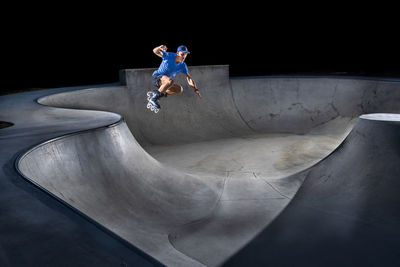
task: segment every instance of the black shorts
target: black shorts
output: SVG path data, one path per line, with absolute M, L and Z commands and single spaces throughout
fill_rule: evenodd
M 164 75 L 160 74 L 153 74 L 152 77 L 152 81 L 153 85 L 157 87 L 158 88 L 160 87 L 159 82 L 159 81 L 162 77 Z

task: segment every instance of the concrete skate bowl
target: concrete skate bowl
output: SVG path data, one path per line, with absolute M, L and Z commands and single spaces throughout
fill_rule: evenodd
M 100 225 L 168 266 L 219 266 L 232 256 L 240 258 L 244 250 L 279 221 L 295 205 L 296 193 L 308 179 L 304 172 L 313 169 L 319 161 L 325 162 L 346 137 L 359 122 L 359 116 L 366 113 L 399 113 L 400 83 L 394 80 L 327 77 L 256 77 L 229 78 L 228 66 L 198 66 L 189 69 L 204 97 L 200 101 L 180 76 L 175 80 L 184 86 L 183 94 L 161 99 L 161 110 L 157 115 L 146 109 L 146 93 L 151 89 L 151 69 L 121 70 L 121 85 L 73 91 L 48 96 L 37 100 L 41 104 L 56 107 L 110 111 L 121 114 L 124 118 L 110 125 L 52 139 L 31 149 L 20 158 L 17 166 L 24 176 L 47 192 Z M 269 258 L 269 252 L 258 249 L 259 257 Z M 298 228 L 288 221 L 286 227 Z M 231 259 L 227 264 L 235 264 Z

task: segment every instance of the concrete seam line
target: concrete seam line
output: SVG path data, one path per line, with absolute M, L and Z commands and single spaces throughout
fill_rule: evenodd
M 231 84 L 230 77 L 229 79 L 229 91 L 230 89 L 232 99 L 235 109 L 236 110 L 238 114 L 241 119 L 250 130 L 256 133 L 256 130 L 252 128 L 244 118 L 240 112 L 236 103 L 235 96 L 234 98 L 233 90 Z

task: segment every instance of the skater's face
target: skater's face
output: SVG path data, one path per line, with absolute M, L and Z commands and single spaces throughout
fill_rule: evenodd
M 180 58 L 181 56 L 181 59 L 183 62 L 188 54 L 186 51 L 186 53 L 184 52 L 179 52 L 177 53 Z

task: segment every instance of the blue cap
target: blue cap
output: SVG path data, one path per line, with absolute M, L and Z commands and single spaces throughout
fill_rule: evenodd
M 180 52 L 189 53 L 189 52 L 186 46 L 182 45 L 178 47 L 177 52 Z

